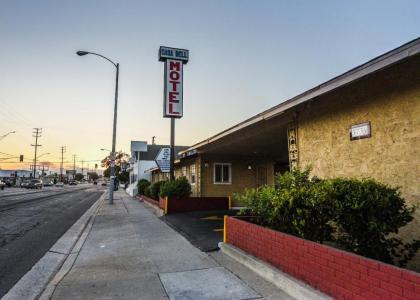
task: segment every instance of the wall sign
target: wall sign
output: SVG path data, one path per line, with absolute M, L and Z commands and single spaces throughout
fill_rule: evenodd
M 299 157 L 298 146 L 297 127 L 290 127 L 292 128 L 288 128 L 287 132 L 288 144 L 289 158 L 289 162 L 290 170 L 294 170 L 294 169 L 298 168 L 298 161 Z
M 164 102 L 164 117 L 168 117 L 181 118 L 183 115 L 183 65 L 182 61 L 177 60 L 167 59 L 165 62 L 165 75 L 164 89 L 165 93 Z
M 371 126 L 370 122 L 365 122 L 363 123 L 358 124 L 351 126 L 351 127 L 349 131 L 350 135 L 350 140 L 354 140 L 366 138 L 370 138 L 371 136 Z

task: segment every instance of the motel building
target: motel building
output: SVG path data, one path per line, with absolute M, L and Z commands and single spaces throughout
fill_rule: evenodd
M 209 197 L 214 196 L 230 196 L 234 193 L 268 184 L 274 184 L 274 176 L 293 167 L 305 168 L 311 166 L 313 175 L 323 178 L 348 177 L 357 178 L 369 177 L 388 184 L 401 187 L 402 194 L 409 205 L 420 203 L 420 38 L 397 48 L 354 68 L 349 71 L 202 141 L 179 153 L 175 166 L 176 177 L 183 176 L 188 178 L 192 186 L 193 196 Z M 420 208 L 416 215 L 416 219 L 405 234 L 409 235 L 420 228 Z M 161 180 L 165 176 L 154 169 L 152 181 Z M 241 203 L 233 202 L 233 206 L 241 206 Z

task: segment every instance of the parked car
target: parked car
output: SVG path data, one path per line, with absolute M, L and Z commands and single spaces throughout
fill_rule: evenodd
M 0 189 L 3 190 L 4 190 L 5 185 L 6 187 L 6 183 L 4 183 L 4 182 L 0 180 Z
M 53 186 L 54 185 L 52 181 L 47 181 L 42 184 L 45 186 Z
M 69 185 L 77 185 L 78 184 L 77 181 L 71 181 L 70 180 Z
M 29 186 L 30 180 L 23 180 L 20 185 L 21 188 L 29 188 Z
M 28 185 L 28 188 L 35 189 L 42 189 L 43 185 L 43 184 L 42 180 L 38 179 L 34 179 L 30 180 L 30 181 Z
M 64 187 L 64 183 L 62 182 L 58 182 L 54 185 L 57 187 Z
M 106 183 L 105 181 L 101 183 L 101 186 L 107 186 L 107 181 Z
M 97 185 L 97 181 L 93 181 L 93 184 L 96 185 Z

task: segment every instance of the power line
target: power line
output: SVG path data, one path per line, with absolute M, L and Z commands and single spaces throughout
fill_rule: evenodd
M 35 144 L 31 144 L 31 146 L 35 147 L 34 156 L 34 160 L 33 177 L 35 178 L 36 169 L 37 153 L 37 148 L 43 145 L 38 144 L 38 138 L 40 138 L 42 133 L 42 128 L 34 128 L 33 135 L 31 136 L 35 137 Z

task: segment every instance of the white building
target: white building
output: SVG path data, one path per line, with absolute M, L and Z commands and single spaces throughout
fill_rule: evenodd
M 170 147 L 167 145 L 157 145 L 155 144 L 149 145 L 144 141 L 131 141 L 131 157 L 129 161 L 130 165 L 128 169 L 130 174 L 129 179 L 129 184 L 126 191 L 129 195 L 134 196 L 137 194 L 137 182 L 142 179 L 147 179 L 145 180 L 151 181 L 151 170 L 157 167 L 155 159 L 161 148 Z M 182 146 L 175 146 L 175 153 L 176 153 L 187 148 Z

